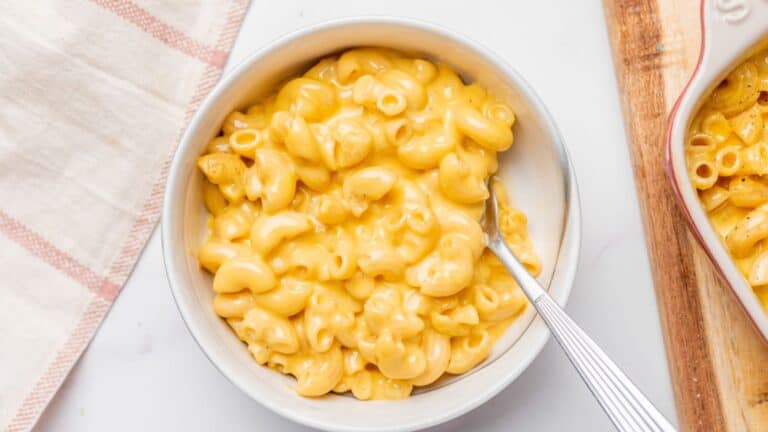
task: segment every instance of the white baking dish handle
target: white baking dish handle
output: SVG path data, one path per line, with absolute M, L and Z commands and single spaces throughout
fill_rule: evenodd
M 739 61 L 744 53 L 748 53 L 750 49 L 756 46 L 765 33 L 768 21 L 768 0 L 703 0 L 702 8 L 703 53 L 697 79 L 705 83 L 712 83 L 728 72 L 735 61 Z

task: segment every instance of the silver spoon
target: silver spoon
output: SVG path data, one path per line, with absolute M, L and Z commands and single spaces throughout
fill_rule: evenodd
M 488 238 L 488 247 L 502 262 L 519 285 L 546 324 L 565 353 L 605 412 L 619 431 L 625 432 L 666 432 L 677 431 L 620 369 L 616 365 L 555 302 L 515 256 L 505 242 L 498 229 L 498 206 L 493 185 L 493 178 L 489 180 L 489 195 L 481 223 Z

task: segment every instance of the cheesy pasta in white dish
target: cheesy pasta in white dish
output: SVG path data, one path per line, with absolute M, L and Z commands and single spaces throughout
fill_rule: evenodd
M 764 309 L 768 310 L 768 132 L 765 125 L 768 112 L 768 50 L 763 50 L 742 63 L 725 78 L 706 100 L 690 125 L 685 146 L 689 177 L 713 226 L 737 266 L 758 297 Z
M 446 374 L 463 374 L 483 361 L 506 328 L 528 306 L 525 296 L 495 256 L 485 248 L 486 239 L 479 222 L 488 193 L 487 179 L 498 170 L 496 154 L 513 145 L 514 111 L 477 84 L 467 84 L 449 67 L 381 48 L 359 48 L 320 61 L 300 77 L 288 80 L 272 95 L 242 111 L 232 112 L 197 163 L 205 178 L 202 194 L 210 215 L 209 236 L 198 252 L 199 264 L 213 275 L 214 311 L 224 318 L 258 363 L 296 377 L 296 393 L 311 397 L 348 392 L 360 399 L 405 399 L 416 386 L 427 386 Z M 514 253 L 534 275 L 540 272 L 540 262 L 529 237 L 525 215 L 511 207 L 505 191 L 498 185 L 501 231 Z

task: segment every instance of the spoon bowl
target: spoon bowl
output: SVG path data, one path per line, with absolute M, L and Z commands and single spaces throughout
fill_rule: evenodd
M 498 180 L 492 177 L 489 181 L 489 197 L 486 202 L 481 222 L 488 241 L 487 247 L 498 257 L 516 281 L 546 324 L 605 412 L 620 432 L 670 432 L 676 430 L 614 363 L 583 331 L 550 296 L 541 285 L 515 256 L 500 233 L 498 225 L 498 205 L 495 186 Z

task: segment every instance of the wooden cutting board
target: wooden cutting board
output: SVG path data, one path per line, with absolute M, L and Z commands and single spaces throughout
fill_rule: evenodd
M 718 278 L 703 251 L 690 233 L 673 197 L 672 191 L 663 169 L 664 152 L 663 141 L 668 114 L 697 63 L 700 44 L 699 9 L 701 0 L 603 0 L 613 55 L 652 270 L 681 431 L 768 431 L 768 348 L 751 324 L 732 293 Z

